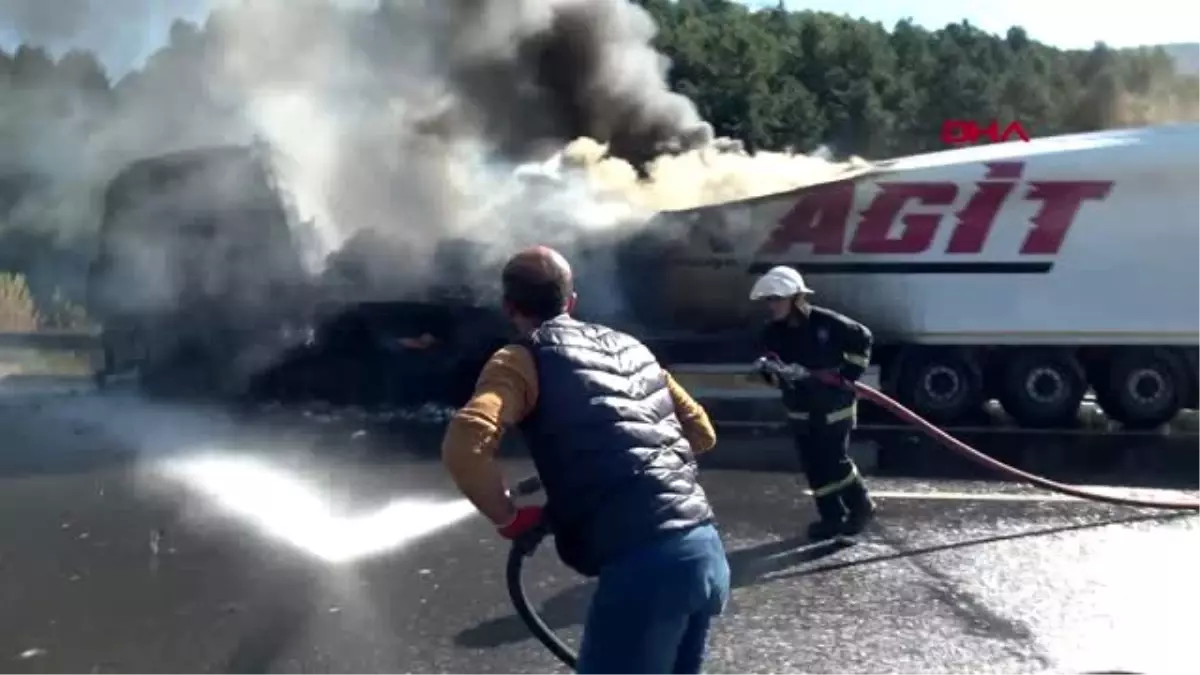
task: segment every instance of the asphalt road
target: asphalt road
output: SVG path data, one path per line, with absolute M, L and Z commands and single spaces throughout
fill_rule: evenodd
M 127 401 L 80 396 L 32 401 L 9 397 L 0 407 L 0 672 L 551 672 L 564 670 L 529 636 L 508 605 L 502 573 L 507 547 L 456 496 L 438 464 L 395 441 L 292 427 L 249 427 L 217 412 L 148 407 Z M 794 476 L 786 473 L 712 469 L 702 478 L 715 504 L 738 587 L 712 638 L 710 672 L 984 672 L 1185 671 L 1195 659 L 1198 554 L 1195 517 L 1108 507 L 988 483 L 878 479 L 872 482 L 884 511 L 877 526 L 853 548 L 806 550 L 797 538 L 811 512 Z M 529 591 L 550 624 L 575 641 L 591 586 L 558 566 L 548 546 L 528 564 Z M 529 464 L 512 459 L 509 476 L 524 476 Z

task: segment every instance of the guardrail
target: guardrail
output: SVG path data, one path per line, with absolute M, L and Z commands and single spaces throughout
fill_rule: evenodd
M 44 331 L 41 332 L 0 332 L 0 347 L 70 350 L 95 350 L 100 348 L 100 333 Z
M 100 340 L 98 334 L 75 331 L 46 331 L 42 332 L 0 332 L 0 399 L 14 395 L 63 393 L 93 386 L 92 379 L 100 361 Z

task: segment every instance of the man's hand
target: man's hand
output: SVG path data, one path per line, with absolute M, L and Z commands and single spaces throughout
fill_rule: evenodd
M 754 362 L 753 371 L 767 384 L 773 386 L 778 385 L 773 366 L 766 357 L 761 357 Z
M 518 539 L 536 527 L 542 522 L 543 514 L 543 507 L 534 505 L 521 507 L 517 509 L 512 518 L 506 523 L 497 527 L 498 533 L 503 537 L 510 540 Z

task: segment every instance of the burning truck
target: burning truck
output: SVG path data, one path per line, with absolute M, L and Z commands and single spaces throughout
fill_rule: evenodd
M 755 275 L 775 264 L 793 264 L 806 274 L 823 304 L 865 321 L 877 334 L 873 370 L 888 393 L 938 424 L 962 422 L 995 398 L 1019 425 L 1039 429 L 1072 424 L 1089 389 L 1109 417 L 1130 428 L 1156 427 L 1196 404 L 1200 293 L 1197 274 L 1200 134 L 1195 124 L 1100 132 L 966 148 L 881 162 L 796 190 L 657 215 L 641 228 L 583 238 L 571 251 L 584 281 L 592 266 L 608 266 L 604 289 L 581 282 L 581 310 L 642 336 L 680 378 L 716 397 L 744 392 L 758 318 L 746 297 Z M 318 275 L 307 268 L 298 252 L 303 248 L 264 161 L 251 148 L 208 148 L 137 162 L 112 181 L 106 196 L 101 251 L 91 273 L 92 310 L 103 322 L 107 373 L 135 369 L 147 390 L 364 404 L 462 403 L 487 355 L 511 337 L 493 302 L 476 289 L 424 288 L 420 295 L 381 294 L 356 269 L 350 245 Z M 480 241 L 446 241 L 439 247 L 440 265 L 461 265 L 480 275 Z M 616 294 L 623 312 L 607 313 L 601 294 Z

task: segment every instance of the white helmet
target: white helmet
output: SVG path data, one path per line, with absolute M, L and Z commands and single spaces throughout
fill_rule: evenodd
M 801 294 L 814 294 L 813 290 L 806 285 L 802 276 L 796 269 L 788 266 L 777 266 L 772 268 L 756 281 L 750 292 L 750 300 L 757 300 L 772 297 L 789 297 Z

